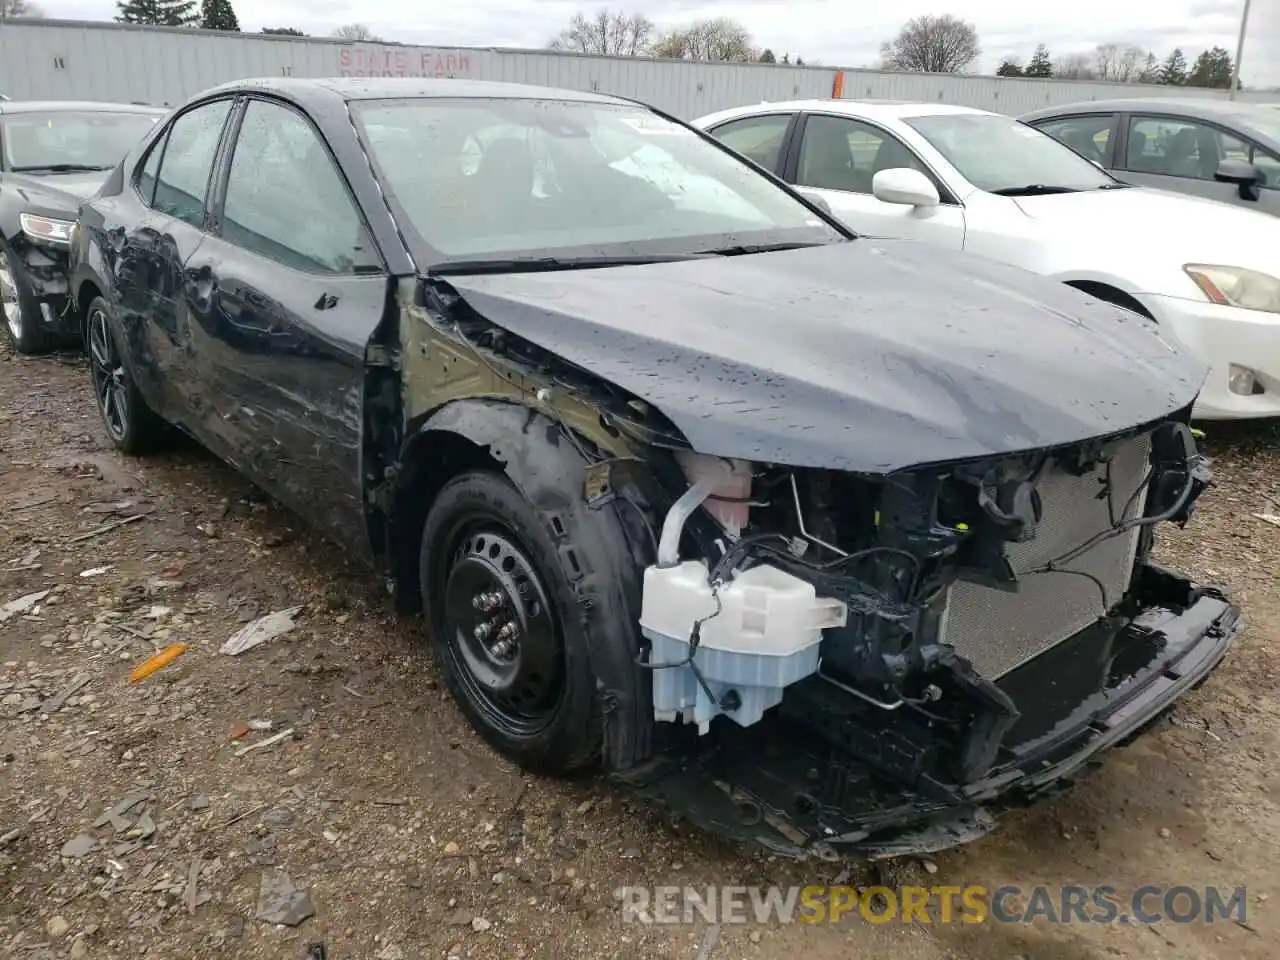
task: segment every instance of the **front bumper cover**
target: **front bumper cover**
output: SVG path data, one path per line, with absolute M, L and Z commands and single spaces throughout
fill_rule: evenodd
M 1178 297 L 1144 295 L 1144 300 L 1165 330 L 1170 332 L 1193 354 L 1210 365 L 1208 376 L 1195 404 L 1194 415 L 1197 419 L 1217 420 L 1271 417 L 1280 415 L 1280 315 Z M 1256 392 L 1248 395 L 1237 394 L 1230 389 L 1230 368 L 1234 365 L 1250 370 L 1254 374 Z
M 38 307 L 38 314 L 28 319 L 50 333 L 62 337 L 69 337 L 80 333 L 73 314 L 67 253 L 63 250 L 26 242 L 24 238 L 18 238 L 10 244 L 14 252 L 11 267 L 22 271 L 22 277 Z
M 998 810 L 1024 804 L 1070 786 L 1108 748 L 1130 741 L 1163 717 L 1183 693 L 1202 682 L 1225 655 L 1239 629 L 1239 611 L 1219 591 L 1200 588 L 1157 568 L 1145 566 L 1139 571 L 1150 593 L 1170 597 L 1169 604 L 1152 606 L 1119 630 L 1117 647 L 1142 647 L 1159 650 L 1145 664 L 1081 701 L 1047 732 L 1002 751 L 995 765 L 979 781 L 955 787 L 950 797 L 927 796 L 885 779 L 865 764 L 821 744 L 805 748 L 814 739 L 775 717 L 747 729 L 726 729 L 723 736 L 706 736 L 696 752 L 665 756 L 614 775 L 645 797 L 663 804 L 711 832 L 760 845 L 780 855 L 832 859 L 851 852 L 875 859 L 933 852 L 968 842 L 994 829 Z

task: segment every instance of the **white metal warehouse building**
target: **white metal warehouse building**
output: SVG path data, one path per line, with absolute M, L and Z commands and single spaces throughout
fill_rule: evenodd
M 371 76 L 462 77 L 532 83 L 635 97 L 687 119 L 727 107 L 768 100 L 833 96 L 920 100 L 966 105 L 1013 114 L 1052 104 L 1120 96 L 1169 95 L 1168 87 L 981 76 L 921 74 L 748 63 L 709 63 L 520 50 L 420 46 L 88 22 L 43 20 L 0 20 L 0 93 L 14 99 L 85 99 L 176 105 L 199 91 L 224 82 L 258 76 Z M 1178 96 L 1226 97 L 1226 91 L 1179 87 Z M 1241 99 L 1270 102 L 1280 99 L 1280 94 L 1241 92 Z

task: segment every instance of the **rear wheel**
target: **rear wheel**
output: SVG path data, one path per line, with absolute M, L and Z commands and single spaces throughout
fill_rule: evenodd
M 553 545 L 535 510 L 506 478 L 490 472 L 470 472 L 450 481 L 433 503 L 423 531 L 420 572 L 426 624 L 449 689 L 477 731 L 498 750 L 525 767 L 547 773 L 566 773 L 588 765 L 598 757 L 601 726 L 594 676 L 588 663 L 586 633 L 574 613 L 576 602 Z
M 136 387 L 123 362 L 120 341 L 105 300 L 99 296 L 90 303 L 86 323 L 87 349 L 95 399 L 109 437 L 114 445 L 123 452 L 133 454 L 144 452 L 154 446 L 163 432 L 163 423 L 150 408 Z
M 0 246 L 0 308 L 5 330 L 18 352 L 25 355 L 34 355 L 47 352 L 57 346 L 56 339 L 39 325 L 39 306 L 22 272 L 21 266 L 5 247 Z

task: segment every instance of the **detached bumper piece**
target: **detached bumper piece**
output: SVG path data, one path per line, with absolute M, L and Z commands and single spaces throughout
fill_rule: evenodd
M 60 250 L 29 243 L 21 243 L 11 261 L 10 270 L 21 271 L 22 282 L 33 300 L 35 309 L 23 317 L 24 322 L 33 324 L 52 338 L 62 339 L 79 335 L 79 329 L 73 317 L 66 253 Z
M 1019 718 L 1003 734 L 992 765 L 963 782 L 945 782 L 904 760 L 929 749 L 928 743 L 895 743 L 894 714 L 880 711 L 881 727 L 828 708 L 831 687 L 815 676 L 790 689 L 779 708 L 751 727 L 719 722 L 703 737 L 687 726 L 661 725 L 668 740 L 658 759 L 615 775 L 645 796 L 666 805 L 701 827 L 790 856 L 832 859 L 849 852 L 876 858 L 932 852 L 968 842 L 994 829 L 996 812 L 1068 787 L 1108 748 L 1128 741 L 1162 718 L 1181 695 L 1204 680 L 1225 654 L 1239 629 L 1239 611 L 1221 595 L 1145 563 L 1137 570 L 1131 594 L 1138 604 L 1132 616 L 1105 618 L 998 680 L 998 686 L 1019 708 Z

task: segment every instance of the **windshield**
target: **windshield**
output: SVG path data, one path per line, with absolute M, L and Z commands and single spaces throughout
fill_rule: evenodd
M 1247 118 L 1248 123 L 1256 130 L 1275 143 L 1280 144 L 1280 111 L 1260 108 L 1251 112 Z
M 1116 183 L 1112 177 L 1050 136 L 1008 117 L 983 114 L 957 114 L 909 118 L 905 120 L 951 163 L 972 185 L 989 192 L 1016 192 L 1031 187 L 1059 188 L 1069 191 L 1098 189 Z
M 523 99 L 424 99 L 352 102 L 351 107 L 385 189 L 427 249 L 428 262 L 560 258 L 682 257 L 730 248 L 836 242 L 845 236 L 781 188 L 711 142 L 639 106 Z
M 47 113 L 22 113 L 0 117 L 0 145 L 3 168 L 11 171 L 36 173 L 63 170 L 111 170 L 160 118 L 156 115 L 109 112 L 74 112 L 52 111 Z

